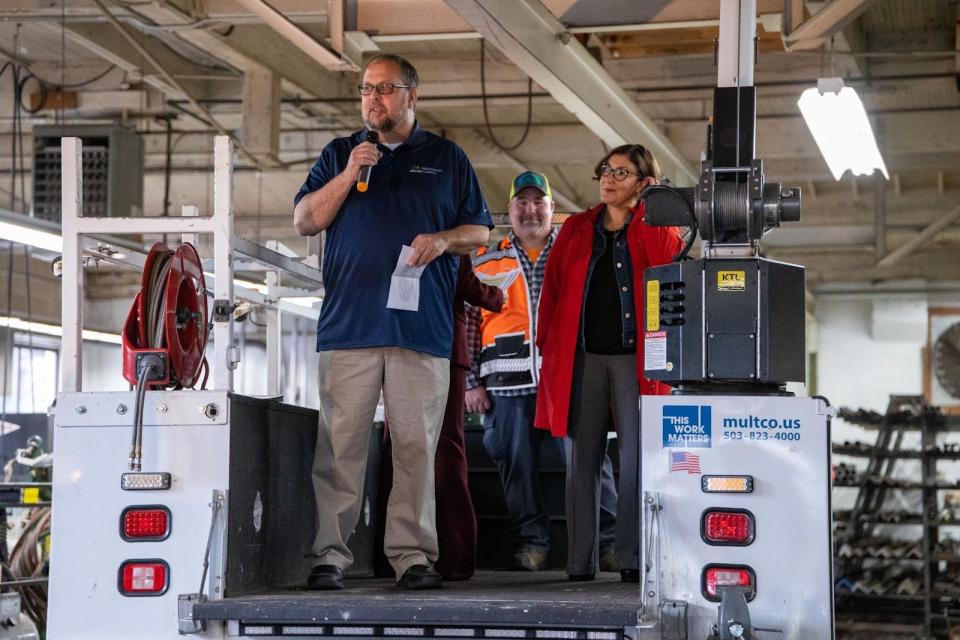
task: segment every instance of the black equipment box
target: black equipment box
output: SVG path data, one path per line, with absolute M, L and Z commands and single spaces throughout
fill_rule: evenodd
M 648 268 L 645 272 L 646 311 L 644 320 L 645 376 L 675 386 L 696 385 L 704 383 L 761 383 L 782 385 L 788 382 L 803 382 L 805 377 L 805 294 L 804 269 L 799 266 L 753 257 L 746 258 L 732 257 L 691 260 Z

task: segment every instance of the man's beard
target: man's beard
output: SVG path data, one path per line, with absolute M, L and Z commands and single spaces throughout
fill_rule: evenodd
M 518 226 L 522 229 L 528 231 L 536 231 L 542 229 L 545 225 L 545 220 L 540 218 L 536 219 L 530 218 L 521 218 Z
M 364 117 L 364 123 L 367 129 L 381 133 L 387 133 L 393 131 L 397 125 L 397 121 L 392 118 L 388 115 L 385 115 L 379 127 Z

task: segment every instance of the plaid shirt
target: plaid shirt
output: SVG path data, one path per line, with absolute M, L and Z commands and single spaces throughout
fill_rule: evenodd
M 534 264 L 530 259 L 519 240 L 511 230 L 508 235 L 511 244 L 515 249 L 524 274 L 529 292 L 529 310 L 532 315 L 532 326 L 536 328 L 540 293 L 549 252 L 557 235 L 557 230 L 553 229 L 547 239 L 547 242 Z M 473 389 L 482 383 L 479 377 L 479 367 L 481 348 L 481 314 L 479 308 L 467 305 L 467 337 L 471 358 L 471 365 L 467 375 L 466 389 Z M 491 394 L 496 396 L 517 397 L 536 393 L 536 387 L 522 389 L 490 390 Z

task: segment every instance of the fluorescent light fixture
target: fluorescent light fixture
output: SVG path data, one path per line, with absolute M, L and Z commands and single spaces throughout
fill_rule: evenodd
M 50 225 L 50 223 L 18 214 L 5 214 L 0 217 L 0 240 L 6 240 L 56 253 L 62 254 L 63 248 L 62 237 L 57 233 L 36 228 L 39 225 Z M 258 292 L 265 295 L 268 287 L 264 284 L 235 278 L 234 285 Z M 108 251 L 110 256 L 116 259 L 122 259 L 127 257 L 125 253 L 120 252 L 110 247 Z M 10 220 L 24 217 L 24 224 Z M 215 274 L 208 272 L 204 272 L 206 276 L 213 278 Z M 40 334 L 44 331 L 32 329 Z
M 0 327 L 6 327 L 21 331 L 53 336 L 62 337 L 62 328 L 58 325 L 36 322 L 29 322 L 19 318 L 0 316 Z M 120 335 L 98 331 L 85 329 L 82 333 L 83 340 L 121 345 L 122 341 Z
M 6 240 L 56 253 L 62 253 L 62 239 L 59 235 L 22 225 L 0 220 L 0 239 Z
M 798 106 L 833 176 L 839 181 L 847 168 L 855 175 L 871 175 L 876 168 L 889 180 L 889 175 L 881 156 L 862 102 L 854 89 L 846 86 L 841 78 L 823 78 L 818 81 L 818 87 L 805 90 L 798 101 Z
M 82 331 L 82 336 L 84 340 L 108 343 L 120 345 L 122 344 L 121 335 L 85 329 Z

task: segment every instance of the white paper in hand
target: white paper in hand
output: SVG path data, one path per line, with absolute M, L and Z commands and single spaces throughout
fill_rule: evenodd
M 392 276 L 386 307 L 393 309 L 411 311 L 418 311 L 419 307 L 420 277 L 427 265 L 412 267 L 408 265 L 408 261 L 413 251 L 412 247 L 403 244 L 395 270 Z

